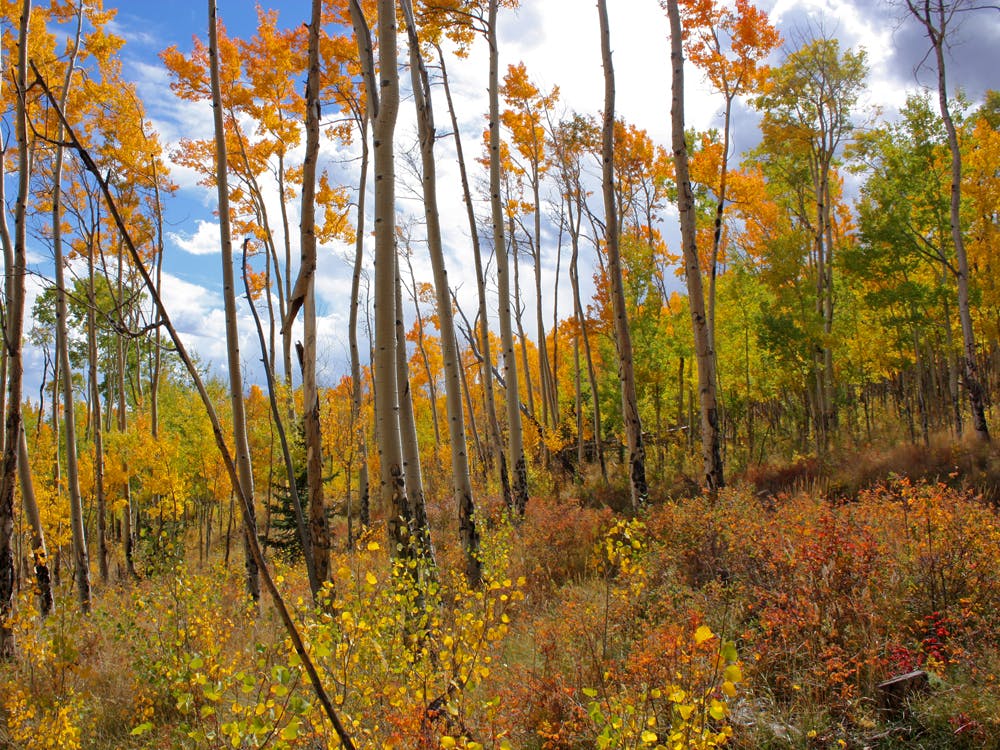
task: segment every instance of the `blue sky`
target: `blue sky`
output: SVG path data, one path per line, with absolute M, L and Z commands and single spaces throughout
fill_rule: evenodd
M 543 89 L 560 86 L 562 108 L 596 115 L 604 105 L 596 11 L 592 0 L 523 0 L 519 11 L 502 13 L 500 27 L 501 69 L 523 60 L 533 80 Z M 166 300 L 188 344 L 221 376 L 224 372 L 221 287 L 214 191 L 198 185 L 190 171 L 175 167 L 171 176 L 182 188 L 167 204 Z M 912 23 L 900 23 L 899 11 L 882 2 L 817 0 L 765 0 L 761 3 L 787 39 L 820 32 L 839 37 L 843 47 L 865 46 L 872 71 L 863 107 L 879 107 L 890 114 L 929 75 L 916 69 L 927 43 Z M 174 99 L 157 54 L 171 44 L 190 51 L 192 35 L 206 38 L 207 4 L 204 0 L 105 0 L 106 6 L 120 8 L 113 30 L 127 40 L 122 52 L 125 77 L 135 81 L 150 118 L 169 149 L 182 137 L 210 137 L 212 124 L 209 106 Z M 657 0 L 609 0 L 617 83 L 617 113 L 644 129 L 660 144 L 669 144 L 669 58 L 667 22 Z M 321 249 L 317 290 L 320 321 L 320 381 L 330 385 L 346 372 L 350 248 L 335 244 Z M 474 274 L 451 140 L 443 139 L 438 146 L 442 216 L 450 276 L 467 311 L 473 307 Z M 479 41 L 467 61 L 448 60 L 468 160 L 477 157 L 486 108 L 487 52 Z M 1000 22 L 993 15 L 961 29 L 950 80 L 964 84 L 972 98 L 979 97 L 994 71 L 981 60 L 1000 43 Z M 688 127 L 703 129 L 719 125 L 721 100 L 689 69 L 686 106 Z M 231 36 L 248 37 L 255 31 L 255 5 L 247 0 L 218 0 L 220 15 Z M 325 142 L 320 162 L 347 185 L 356 184 L 355 151 Z M 266 0 L 261 5 L 279 9 L 281 26 L 299 25 L 309 16 L 310 0 Z M 260 358 L 247 309 L 240 320 L 243 356 L 250 380 L 262 380 L 255 362 Z M 566 257 L 557 279 L 555 239 L 550 233 L 543 255 L 543 289 L 566 284 Z M 737 107 L 735 137 L 738 152 L 756 142 L 755 115 L 743 104 Z M 412 105 L 404 100 L 397 132 L 397 149 L 404 151 L 416 140 Z M 397 205 L 402 219 L 422 211 L 414 197 L 413 178 L 404 176 Z M 430 281 L 429 263 L 419 254 L 414 260 L 418 281 Z M 436 99 L 439 131 L 447 118 L 441 96 Z M 560 294 L 561 316 L 569 315 L 570 294 Z M 664 215 L 668 242 L 674 221 L 670 209 Z M 527 294 L 532 286 L 529 269 L 525 269 Z M 474 181 L 482 178 L 470 162 Z M 297 206 L 290 222 L 297 229 Z M 43 257 L 36 267 L 46 273 Z

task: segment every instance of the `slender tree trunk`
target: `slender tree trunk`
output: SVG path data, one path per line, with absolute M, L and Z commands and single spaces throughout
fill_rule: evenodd
M 314 601 L 322 585 L 323 580 L 318 577 L 315 565 L 310 532 L 305 513 L 300 500 L 299 490 L 296 483 L 296 471 L 292 458 L 278 402 L 278 397 L 273 366 L 267 358 L 268 349 L 262 325 L 253 300 L 249 292 L 247 259 L 249 239 L 244 242 L 243 263 L 243 274 L 244 286 L 248 290 L 247 297 L 251 312 L 258 333 L 273 423 L 278 433 L 287 479 L 288 492 L 294 510 L 297 530 L 307 570 L 307 575 Z M 210 534 L 206 531 L 206 544 Z
M 457 158 L 473 249 L 477 278 L 479 333 L 479 348 L 481 355 L 481 375 L 489 434 L 489 447 L 487 458 L 491 468 L 494 455 L 497 460 L 502 496 L 508 508 L 513 502 L 507 468 L 506 452 L 501 435 L 496 407 L 492 358 L 492 346 L 490 341 L 485 279 L 477 224 L 466 167 L 456 112 L 451 94 L 444 56 L 441 49 L 437 47 L 443 86 L 445 92 L 456 149 Z
M 944 320 L 943 325 L 945 333 L 945 340 L 948 375 L 948 384 L 952 410 L 952 416 L 956 439 L 961 439 L 964 429 L 961 400 L 959 386 L 959 367 L 956 361 L 954 338 L 952 328 L 952 319 L 949 302 L 946 297 L 943 302 L 944 310 Z M 950 273 L 946 267 L 944 274 Z
M 672 145 L 674 156 L 684 260 L 698 371 L 704 480 L 710 492 L 715 492 L 724 486 L 723 464 L 721 455 L 716 387 L 715 357 L 709 339 L 701 272 L 696 244 L 695 207 L 689 172 L 687 147 L 684 129 L 684 96 L 682 34 L 677 0 L 668 0 L 667 5 L 671 35 L 672 92 Z
M 622 393 L 623 418 L 629 454 L 628 459 L 632 503 L 634 508 L 640 508 L 648 502 L 648 488 L 646 479 L 645 454 L 636 390 L 631 337 L 628 321 L 619 248 L 618 220 L 614 194 L 614 149 L 615 83 L 606 0 L 598 0 L 597 4 L 601 31 L 601 43 L 605 89 L 602 148 L 603 186 L 608 264 L 608 276 L 611 286 L 615 336 L 619 362 L 619 371 Z
M 31 543 L 36 592 L 40 614 L 44 619 L 54 610 L 54 604 L 45 537 L 31 473 L 26 436 L 22 425 L 19 433 L 18 458 L 18 472 L 24 510 L 31 529 Z
M 357 205 L 355 253 L 352 277 L 349 323 L 349 337 L 352 383 L 351 427 L 354 435 L 359 466 L 358 494 L 359 498 L 359 515 L 362 526 L 366 528 L 370 525 L 370 513 L 367 440 L 365 424 L 361 419 L 363 388 L 358 340 L 358 313 L 360 302 L 360 285 L 364 255 L 364 234 L 369 158 L 368 133 L 368 114 L 363 112 L 358 120 L 362 152 Z
M 279 154 L 278 182 L 284 241 L 284 270 L 283 274 L 275 248 L 274 265 L 276 273 L 276 286 L 278 290 L 279 314 L 284 323 L 288 313 L 288 300 L 291 295 L 291 231 L 287 207 L 286 171 L 284 161 L 284 154 Z M 282 342 L 282 361 L 285 389 L 286 410 L 290 424 L 295 424 L 295 410 L 292 383 L 292 327 L 283 325 L 280 331 Z
M 980 441 L 989 442 L 990 436 L 985 414 L 985 393 L 979 376 L 975 335 L 970 306 L 969 280 L 970 272 L 961 221 L 961 200 L 962 156 L 956 128 L 949 107 L 946 74 L 945 47 L 947 43 L 950 22 L 954 14 L 960 10 L 961 3 L 942 0 L 907 0 L 908 9 L 923 25 L 932 45 L 937 71 L 938 105 L 946 130 L 951 158 L 950 219 L 951 234 L 956 253 L 958 310 L 963 342 L 963 369 L 965 390 L 968 395 L 973 428 Z
M 150 387 L 151 427 L 155 435 L 159 427 L 159 391 L 161 379 L 162 359 L 161 345 L 162 341 L 162 335 L 159 316 L 155 308 L 152 313 L 153 318 L 157 323 L 154 336 L 154 362 Z M 162 270 L 164 254 L 163 231 L 163 215 L 161 201 L 157 159 L 152 159 L 154 204 L 157 238 L 157 252 L 155 264 L 155 282 L 158 294 L 162 288 Z M 130 569 L 130 573 L 135 571 Z
M 431 412 L 435 441 L 435 447 L 440 447 L 441 441 L 439 420 L 437 404 L 438 390 L 435 375 L 431 368 L 426 343 L 424 331 L 424 321 L 421 309 L 416 279 L 412 264 L 409 237 L 407 237 L 404 252 L 411 281 L 412 297 L 416 319 L 417 345 L 427 382 L 429 403 Z
M 425 215 L 429 251 L 432 265 L 437 303 L 438 321 L 445 378 L 446 409 L 451 459 L 452 492 L 459 520 L 459 535 L 465 557 L 465 574 L 471 585 L 478 585 L 481 579 L 479 534 L 474 519 L 475 508 L 468 461 L 465 425 L 462 402 L 461 363 L 458 350 L 449 285 L 442 244 L 437 199 L 434 148 L 435 131 L 429 78 L 422 59 L 410 0 L 401 0 L 407 22 L 412 83 L 418 116 Z
M 19 436 L 22 426 L 21 406 L 23 375 L 22 347 L 24 312 L 24 281 L 26 265 L 26 214 L 29 176 L 26 115 L 25 110 L 28 30 L 31 8 L 30 0 L 23 0 L 19 29 L 19 54 L 16 79 L 15 124 L 18 149 L 18 187 L 15 211 L 15 238 L 10 252 L 5 245 L 5 277 L 6 305 L 3 334 L 8 366 L 7 379 L 7 392 L 2 463 L 0 474 L 0 662 L 13 659 L 17 653 L 14 632 L 9 619 L 13 612 L 15 588 L 15 573 L 13 547 L 14 509 L 14 496 L 17 473 Z
M 539 180 L 536 175 L 532 181 L 534 205 L 534 213 L 532 255 L 534 268 L 537 339 L 536 343 L 542 407 L 542 415 L 541 424 L 546 428 L 557 425 L 557 406 L 553 396 L 552 374 L 548 353 L 548 347 L 543 312 L 541 254 L 541 203 L 539 191 Z M 558 290 L 558 276 L 553 287 L 553 293 Z
M 432 572 L 436 564 L 427 519 L 420 454 L 410 383 L 404 322 L 403 317 L 402 287 L 397 256 L 395 286 L 395 307 L 398 312 L 395 316 L 395 352 L 396 378 L 399 395 L 399 421 L 407 501 L 409 505 L 407 514 L 410 524 L 409 535 L 414 541 L 423 572 Z
M 125 504 L 123 515 L 124 520 L 123 541 L 127 572 L 134 578 L 138 577 L 134 560 L 137 529 L 135 528 L 139 523 L 138 505 L 132 494 L 130 483 L 127 479 L 123 488 Z M 117 429 L 123 435 L 128 431 L 128 417 L 125 384 L 125 354 L 123 337 L 116 337 L 116 370 Z M 122 304 L 123 296 L 123 287 L 124 249 L 119 242 L 117 277 L 117 296 L 118 304 Z M 155 440 L 158 436 L 158 420 L 151 423 L 151 434 Z M 119 320 L 124 326 L 124 312 L 119 311 Z
M 88 301 L 87 324 L 89 367 L 89 386 L 91 394 L 91 402 L 94 452 L 94 476 L 97 518 L 99 571 L 102 583 L 108 581 L 108 555 L 106 521 L 106 498 L 104 484 L 104 461 L 102 405 L 98 379 L 98 356 L 96 326 L 96 307 L 94 253 L 92 240 L 88 250 Z
M 587 328 L 587 319 L 582 303 L 579 282 L 579 267 L 578 263 L 579 253 L 580 223 L 582 219 L 582 212 L 579 205 L 575 221 L 573 217 L 572 204 L 569 203 L 569 215 L 572 253 L 570 267 L 570 276 L 574 302 L 574 311 L 580 330 L 579 338 L 582 338 L 592 403 L 593 425 L 593 438 L 595 445 L 595 454 L 599 463 L 602 478 L 604 482 L 608 480 L 605 455 L 603 447 L 600 402 L 595 371 Z M 570 200 L 580 200 L 578 196 Z
M 399 418 L 399 395 L 396 366 L 396 337 L 395 280 L 396 276 L 395 183 L 393 138 L 399 106 L 399 82 L 396 64 L 397 52 L 395 4 L 392 0 L 378 0 L 378 44 L 381 63 L 376 75 L 371 35 L 358 0 L 351 0 L 351 14 L 365 78 L 373 127 L 375 186 L 375 348 L 373 359 L 376 397 L 375 402 L 377 441 L 380 462 L 380 493 L 384 505 L 388 510 L 388 537 L 392 554 L 405 559 L 412 559 L 417 551 L 409 534 L 410 522 L 402 452 L 402 443 Z
M 252 468 L 247 437 L 237 319 L 228 182 L 228 167 L 221 93 L 218 51 L 218 28 L 216 0 L 208 0 L 209 52 L 215 139 L 215 149 L 220 227 L 226 338 L 234 439 L 239 483 L 239 492 L 247 501 L 244 529 L 244 545 L 247 593 L 255 603 L 260 599 L 260 586 L 258 562 L 253 554 L 257 532 Z
M 315 193 L 320 121 L 320 74 L 319 51 L 322 0 L 313 0 L 309 39 L 309 68 L 305 100 L 306 106 L 306 149 L 304 158 L 301 218 L 301 257 L 300 276 L 295 285 L 297 291 L 304 274 L 309 273 L 304 294 L 304 337 L 302 369 L 305 446 L 307 459 L 308 496 L 313 562 L 318 581 L 326 581 L 330 574 L 330 536 L 323 493 L 323 476 L 319 397 L 316 376 L 317 330 L 315 302 L 316 235 L 315 230 Z M 298 292 L 293 290 L 292 309 Z M 284 322 L 286 328 L 290 327 L 291 319 Z
M 56 288 L 56 338 L 58 355 L 62 372 L 62 388 L 66 452 L 67 486 L 69 496 L 75 583 L 80 606 L 85 613 L 90 611 L 91 588 L 88 552 L 79 479 L 79 466 L 77 454 L 75 409 L 72 376 L 69 358 L 68 327 L 68 314 L 62 241 L 62 211 L 61 188 L 63 156 L 61 127 L 56 139 L 61 143 L 55 147 L 52 193 L 52 240 L 54 257 Z M 61 95 L 60 106 L 64 111 L 73 75 L 82 27 L 82 8 L 77 9 L 78 26 L 73 51 L 68 62 Z
M 523 515 L 528 499 L 527 472 L 524 451 L 517 366 L 511 324 L 511 301 L 509 265 L 504 235 L 503 210 L 501 201 L 500 182 L 499 88 L 498 81 L 499 53 L 497 39 L 497 22 L 498 0 L 489 0 L 488 22 L 489 64 L 489 137 L 490 189 L 494 252 L 496 258 L 499 301 L 498 305 L 503 353 L 508 423 L 509 453 L 512 462 L 511 507 L 517 516 Z
M 516 237 L 513 217 L 508 217 L 508 236 L 510 240 L 510 251 L 509 255 L 513 260 L 513 290 L 512 299 L 514 318 L 517 334 L 517 343 L 520 351 L 521 369 L 525 383 L 525 393 L 527 412 L 532 420 L 536 421 L 536 411 L 534 397 L 534 387 L 528 355 L 527 346 L 528 340 L 524 332 L 523 321 L 524 307 L 520 290 L 519 266 L 520 248 Z

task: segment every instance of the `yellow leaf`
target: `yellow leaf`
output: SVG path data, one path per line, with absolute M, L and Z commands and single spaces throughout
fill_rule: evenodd
M 456 742 L 454 738 L 450 736 L 443 736 L 441 739 L 441 748 L 453 748 L 456 746 Z
M 368 584 L 373 586 L 378 583 L 377 579 L 374 574 L 370 572 L 367 572 L 365 577 Z
M 709 712 L 710 715 L 713 719 L 720 720 L 725 717 L 726 710 L 724 704 L 716 700 L 712 700 Z
M 714 634 L 708 626 L 702 625 L 695 632 L 695 640 L 696 644 L 700 644 L 714 637 Z
M 658 740 L 658 736 L 653 732 L 648 730 L 644 730 L 641 735 L 642 741 L 646 744 L 653 744 Z
M 737 693 L 736 687 L 733 682 L 727 680 L 722 684 L 722 689 L 723 693 L 729 697 L 735 697 Z
M 683 720 L 686 721 L 689 719 L 693 712 L 694 706 L 690 704 L 686 704 L 682 705 L 678 705 L 677 708 L 678 712 Z
M 725 679 L 735 683 L 741 682 L 743 679 L 742 672 L 740 666 L 736 664 L 733 664 L 726 667 L 725 672 Z

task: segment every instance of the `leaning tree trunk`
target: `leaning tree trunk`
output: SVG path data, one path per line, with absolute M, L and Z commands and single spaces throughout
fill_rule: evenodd
M 228 185 L 228 166 L 222 105 L 218 53 L 218 28 L 216 0 L 209 0 L 209 53 L 215 139 L 215 148 L 221 244 L 226 339 L 234 438 L 240 493 L 248 502 L 245 515 L 244 542 L 247 593 L 255 603 L 260 597 L 259 565 L 253 554 L 253 540 L 257 534 L 252 467 L 247 436 L 238 332 Z
M 704 480 L 711 493 L 725 486 L 720 444 L 716 383 L 715 360 L 709 337 L 701 272 L 696 243 L 695 207 L 689 171 L 687 145 L 685 140 L 682 35 L 677 0 L 668 0 L 667 5 L 671 34 L 672 92 L 672 146 L 674 155 L 683 251 L 698 370 L 699 393 L 701 410 L 701 428 Z
M 645 465 L 645 453 L 637 397 L 631 337 L 628 321 L 619 247 L 618 222 L 614 193 L 614 118 L 615 88 L 606 0 L 598 0 L 605 87 L 605 99 L 602 146 L 603 186 L 608 264 L 608 276 L 611 287 L 615 337 L 618 353 L 624 425 L 629 453 L 628 460 L 632 503 L 634 508 L 642 507 L 649 501 Z

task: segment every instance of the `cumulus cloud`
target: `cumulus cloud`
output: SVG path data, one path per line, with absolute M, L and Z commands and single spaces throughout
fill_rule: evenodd
M 169 238 L 182 250 L 193 255 L 208 255 L 221 253 L 221 238 L 220 227 L 217 222 L 198 220 L 195 233 L 173 232 L 168 233 Z

